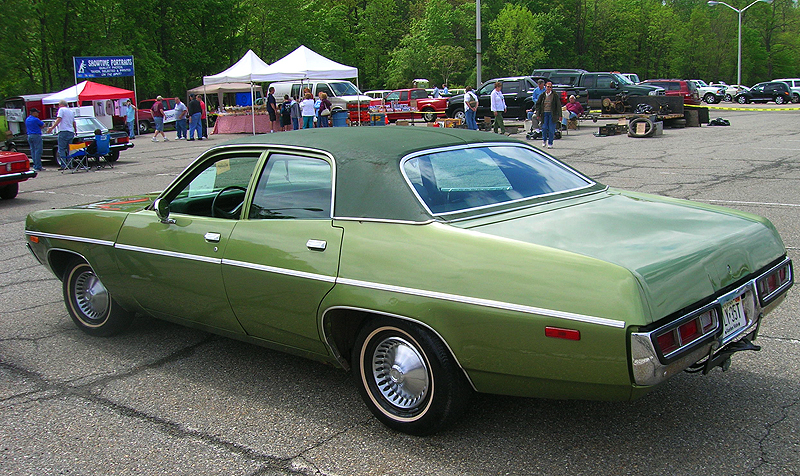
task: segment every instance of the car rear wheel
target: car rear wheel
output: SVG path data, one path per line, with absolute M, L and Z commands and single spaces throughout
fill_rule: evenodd
M 16 197 L 18 193 L 18 183 L 12 183 L 0 188 L 0 198 L 5 199 L 12 199 Z
M 795 103 L 800 103 L 800 94 L 796 93 L 795 92 L 792 96 L 792 102 Z
M 112 163 L 116 162 L 119 158 L 119 154 L 120 154 L 119 150 L 112 150 L 107 157 L 107 160 Z
M 731 94 L 725 94 L 724 99 L 724 100 L 728 102 L 732 102 L 733 100 L 733 98 Z
M 63 277 L 63 293 L 66 306 L 71 318 L 78 328 L 89 335 L 102 337 L 114 335 L 125 330 L 130 324 L 135 314 L 121 308 L 112 297 L 89 264 L 82 260 L 76 258 L 69 263 Z
M 717 102 L 716 97 L 715 95 L 711 93 L 707 93 L 704 97 L 704 101 L 709 104 L 714 104 Z
M 460 108 L 455 110 L 453 114 L 453 118 L 456 118 L 460 120 L 462 124 L 465 123 L 466 118 L 464 109 Z
M 744 96 L 740 96 L 737 98 L 737 102 L 740 104 L 745 104 L 749 103 L 749 100 Z
M 150 124 L 147 120 L 143 120 L 138 122 L 139 135 L 140 134 L 144 134 L 150 131 Z
M 433 109 L 424 109 L 423 112 L 423 117 L 424 121 L 429 123 L 434 122 L 436 121 L 437 117 L 437 115 Z
M 471 391 L 463 373 L 449 351 L 435 335 L 421 327 L 411 323 L 381 318 L 368 323 L 361 329 L 352 352 L 352 373 L 363 399 L 373 414 L 385 425 L 395 430 L 414 435 L 424 435 L 433 433 L 453 422 L 467 407 Z
M 776 96 L 775 101 L 776 104 L 781 105 L 785 103 L 785 101 L 783 97 L 781 96 Z

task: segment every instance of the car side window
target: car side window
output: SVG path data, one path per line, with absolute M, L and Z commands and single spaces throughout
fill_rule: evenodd
M 597 80 L 597 87 L 600 88 L 610 88 L 614 78 L 610 75 L 598 75 Z
M 327 83 L 320 83 L 317 85 L 315 97 L 316 96 L 318 96 L 320 92 L 324 92 L 330 97 L 336 96 L 331 92 L 331 90 Z
M 491 93 L 494 88 L 494 83 L 489 83 L 485 84 L 483 87 L 482 86 L 478 92 L 479 95 L 487 95 L 491 94 Z
M 302 87 L 298 84 L 293 84 L 291 90 L 291 97 L 295 97 L 299 98 L 301 96 L 300 93 L 300 87 Z
M 596 79 L 597 79 L 595 75 L 586 74 L 584 77 L 583 86 L 589 88 L 594 88 L 596 84 Z
M 509 81 L 503 83 L 503 93 L 506 94 L 516 94 L 520 91 L 519 82 L 517 81 Z
M 269 157 L 255 190 L 252 204 L 247 218 L 254 219 L 331 219 L 332 177 L 331 165 L 323 159 L 276 153 Z
M 427 98 L 427 92 L 424 90 L 415 90 L 413 91 L 412 92 L 412 99 L 420 99 Z
M 174 197 L 170 201 L 170 211 L 178 213 L 199 216 L 225 216 L 221 214 L 215 215 L 211 208 L 215 206 L 223 210 L 230 210 L 243 203 L 247 188 L 259 159 L 260 154 L 256 153 L 249 154 L 221 154 L 205 162 L 203 166 L 192 173 L 177 192 L 170 194 Z

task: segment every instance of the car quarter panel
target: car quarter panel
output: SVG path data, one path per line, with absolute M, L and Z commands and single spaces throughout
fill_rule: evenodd
M 647 321 L 638 283 L 631 273 L 621 267 L 572 253 L 491 236 L 438 223 L 418 225 L 341 221 L 344 232 L 339 280 L 323 303 L 322 310 L 338 306 L 354 307 L 413 319 L 431 328 L 443 338 L 471 379 L 477 390 L 498 393 L 555 397 L 585 397 L 587 386 L 596 398 L 628 398 L 631 389 L 627 358 L 627 325 Z M 579 342 L 545 337 L 545 326 L 579 330 L 581 335 Z M 516 376 L 528 382 L 524 387 L 513 379 L 503 380 L 503 376 Z M 547 379 L 548 385 L 537 386 Z

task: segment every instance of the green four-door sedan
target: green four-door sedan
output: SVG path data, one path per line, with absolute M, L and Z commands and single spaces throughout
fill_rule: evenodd
M 65 209 L 37 211 L 28 216 L 25 232 L 28 246 L 36 258 L 62 280 L 66 307 L 77 326 L 90 335 L 107 336 L 123 331 L 137 312 L 326 362 L 351 370 L 368 408 L 387 426 L 412 434 L 433 433 L 459 417 L 473 391 L 535 397 L 627 400 L 639 397 L 681 370 L 707 371 L 729 364 L 733 352 L 759 349 L 753 344 L 761 319 L 782 300 L 793 282 L 793 267 L 775 227 L 765 218 L 721 207 L 611 189 L 588 178 L 525 143 L 497 135 L 453 129 L 403 127 L 363 128 L 318 129 L 243 138 L 206 151 L 161 194 L 121 198 Z

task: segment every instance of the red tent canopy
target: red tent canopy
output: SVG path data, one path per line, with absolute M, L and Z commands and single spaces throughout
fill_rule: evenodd
M 133 91 L 114 87 L 89 81 L 85 81 L 59 92 L 43 98 L 42 102 L 45 104 L 56 104 L 61 100 L 65 100 L 68 102 L 79 102 L 97 100 L 116 99 L 133 98 Z

